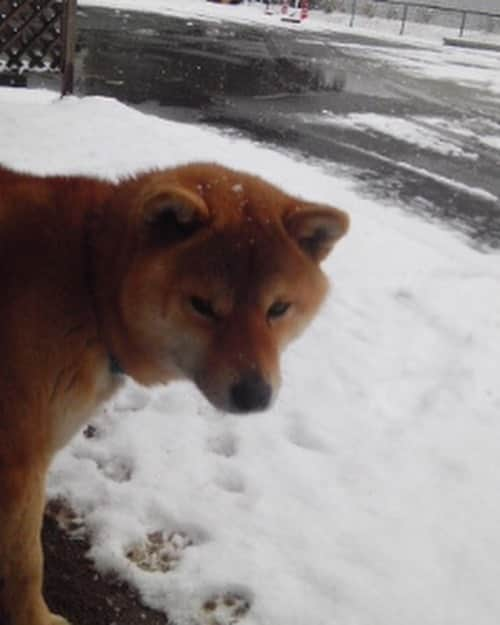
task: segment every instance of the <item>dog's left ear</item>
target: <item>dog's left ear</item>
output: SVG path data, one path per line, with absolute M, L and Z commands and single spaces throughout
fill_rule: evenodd
M 143 221 L 151 237 L 159 242 L 173 242 L 188 238 L 209 222 L 209 210 L 203 198 L 188 189 L 176 184 L 153 184 L 144 190 L 141 199 Z
M 341 210 L 324 205 L 305 203 L 296 206 L 284 216 L 284 224 L 289 234 L 297 243 L 302 250 L 313 260 L 319 264 L 329 253 L 338 240 L 345 235 L 349 227 L 349 216 Z

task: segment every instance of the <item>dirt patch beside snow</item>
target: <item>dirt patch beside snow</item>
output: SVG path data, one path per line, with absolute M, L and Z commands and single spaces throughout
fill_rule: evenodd
M 99 575 L 85 555 L 89 548 L 88 541 L 71 539 L 52 517 L 45 516 L 42 537 L 44 547 L 45 567 L 44 594 L 51 610 L 64 616 L 76 625 L 168 625 L 169 622 L 163 614 L 153 611 L 142 606 L 136 593 L 128 585 Z

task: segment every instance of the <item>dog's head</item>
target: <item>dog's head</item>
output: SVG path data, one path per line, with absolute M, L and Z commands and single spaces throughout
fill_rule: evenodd
M 348 229 L 348 218 L 343 212 L 327 206 L 308 203 L 288 195 L 258 178 L 213 165 L 192 165 L 139 177 L 127 190 L 127 202 L 133 203 L 132 216 L 127 236 L 134 241 L 127 246 L 126 268 L 117 285 L 112 347 L 127 372 L 142 383 L 154 383 L 174 377 L 190 378 L 215 407 L 235 413 L 262 410 L 270 405 L 280 384 L 279 355 L 289 341 L 299 335 L 317 311 L 327 291 L 328 282 L 318 265 Z

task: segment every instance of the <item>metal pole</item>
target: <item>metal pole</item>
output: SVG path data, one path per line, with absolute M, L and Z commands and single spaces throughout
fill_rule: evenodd
M 350 27 L 353 27 L 355 19 L 356 12 L 357 6 L 357 0 L 353 0 L 352 5 L 352 9 L 350 23 Z
M 76 16 L 77 0 L 64 0 L 62 23 L 62 27 L 63 49 L 61 63 L 62 61 L 62 71 L 61 96 L 73 93 L 74 83 L 74 62 L 76 43 Z
M 409 5 L 405 4 L 404 7 L 402 20 L 400 32 L 399 34 L 402 35 L 404 34 L 407 18 Z
M 465 26 L 467 17 L 467 12 L 465 11 L 463 11 L 462 15 L 462 19 L 460 29 L 459 36 L 462 37 L 464 33 Z

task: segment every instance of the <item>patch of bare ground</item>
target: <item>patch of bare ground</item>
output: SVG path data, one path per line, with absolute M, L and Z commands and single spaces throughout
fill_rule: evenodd
M 126 584 L 111 578 L 103 577 L 96 572 L 86 554 L 89 548 L 88 541 L 82 536 L 71 538 L 52 515 L 45 515 L 42 536 L 45 558 L 45 570 L 44 591 L 47 602 L 52 611 L 62 615 L 75 625 L 169 625 L 168 619 L 161 613 L 148 609 L 141 604 L 138 595 Z

